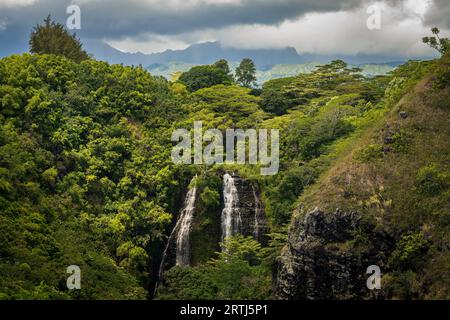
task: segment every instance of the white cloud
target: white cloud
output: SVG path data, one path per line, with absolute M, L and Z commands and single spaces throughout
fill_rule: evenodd
M 0 34 L 0 44 L 4 48 L 25 47 L 29 31 L 49 13 L 58 21 L 64 22 L 67 18 L 65 9 L 67 4 L 72 2 L 80 5 L 82 12 L 82 30 L 77 34 L 83 39 L 107 39 L 109 43 L 123 51 L 134 52 L 139 51 L 147 53 L 164 51 L 166 49 L 182 49 L 193 43 L 208 41 L 219 41 L 228 46 L 251 48 L 269 48 L 291 46 L 302 52 L 329 54 L 382 53 L 417 56 L 430 54 L 432 51 L 421 43 L 421 38 L 429 33 L 430 26 L 440 27 L 443 36 L 448 36 L 450 27 L 450 4 L 449 0 L 380 0 L 375 2 L 382 6 L 382 29 L 371 31 L 366 28 L 366 8 L 374 0 L 126 0 L 0 0 L 0 30 L 8 28 Z
M 39 0 L 0 0 L 0 8 L 10 8 L 23 6 L 27 6 L 32 5 L 38 1 Z
M 160 36 L 150 35 L 146 38 L 127 38 L 120 41 L 110 41 L 109 43 L 122 50 L 131 51 L 140 51 L 145 53 L 160 52 L 167 48 L 176 49 L 183 49 L 191 43 L 216 40 L 227 46 L 243 48 L 280 48 L 288 46 L 295 47 L 300 53 L 307 52 L 326 54 L 356 54 L 360 53 L 411 56 L 427 56 L 433 54 L 433 50 L 422 44 L 422 37 L 429 34 L 429 28 L 423 25 L 424 15 L 432 1 L 409 0 L 398 6 L 389 6 L 380 2 L 376 2 L 381 8 L 381 18 L 382 24 L 380 30 L 367 30 L 366 21 L 368 17 L 365 6 L 354 10 L 325 13 L 311 13 L 294 20 L 287 20 L 277 25 L 264 25 L 260 24 L 246 25 L 236 25 L 218 29 L 208 29 L 170 36 Z M 448 33 L 447 29 L 444 34 Z
M 108 44 L 121 51 L 134 53 L 137 52 L 150 53 L 161 52 L 169 48 L 173 50 L 188 48 L 189 44 L 180 39 L 165 36 L 153 35 L 149 35 L 148 38 L 149 40 L 141 41 L 143 40 L 138 40 L 128 37 L 118 40 L 114 40 L 106 41 Z
M 0 20 L 0 31 L 6 30 L 7 22 L 6 20 Z

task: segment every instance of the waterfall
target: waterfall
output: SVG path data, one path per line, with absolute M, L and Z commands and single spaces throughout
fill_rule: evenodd
M 183 210 L 181 212 L 180 217 L 175 228 L 178 229 L 176 237 L 176 266 L 182 266 L 189 265 L 190 261 L 190 243 L 189 239 L 194 210 L 195 199 L 196 195 L 196 187 L 194 187 L 188 191 L 185 201 Z
M 239 207 L 238 208 L 239 203 L 238 192 L 235 183 L 234 179 L 229 173 L 225 173 L 223 177 L 223 189 L 224 207 L 222 211 L 221 217 L 222 237 L 222 241 L 226 238 L 240 233 L 242 223 L 241 218 Z
M 194 207 L 196 196 L 196 187 L 188 190 L 184 201 L 184 205 L 177 220 L 177 222 L 170 235 L 163 253 L 159 271 L 159 277 L 161 278 L 166 266 L 166 260 L 172 245 L 175 240 L 176 247 L 176 254 L 175 261 L 176 265 L 189 265 L 190 261 L 190 243 L 189 239 L 192 220 L 193 219 Z M 191 181 L 191 184 L 197 177 L 196 175 Z

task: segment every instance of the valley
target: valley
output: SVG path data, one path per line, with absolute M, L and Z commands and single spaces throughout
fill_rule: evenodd
M 79 39 L 49 17 L 30 34 L 30 52 L 0 58 L 0 300 L 429 300 L 450 298 L 450 229 L 450 56 L 447 38 L 440 38 L 437 27 L 422 42 L 439 52 L 439 58 L 380 64 L 357 63 L 361 56 L 354 56 L 352 61 L 331 58 L 319 63 L 304 61 L 294 48 L 256 50 L 223 49 L 218 43 L 208 43 L 184 50 L 166 52 L 156 66 L 105 62 L 85 52 Z M 183 310 L 184 314 L 212 316 L 216 310 L 189 304 Z M 262 311 L 263 305 L 229 304 L 232 313 Z M 187 56 L 184 63 L 172 63 L 179 55 Z M 255 61 L 243 55 L 253 51 Z M 221 57 L 226 51 L 234 60 Z M 208 54 L 209 63 L 200 60 Z

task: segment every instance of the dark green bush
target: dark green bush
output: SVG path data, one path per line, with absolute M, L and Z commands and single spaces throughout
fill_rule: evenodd
M 443 173 L 439 169 L 435 164 L 430 164 L 430 165 L 420 168 L 416 176 L 415 183 L 416 188 L 419 192 L 426 195 L 437 195 L 448 187 L 449 182 L 448 181 L 448 177 Z
M 389 265 L 393 268 L 401 270 L 409 270 L 416 271 L 421 269 L 428 260 L 429 256 L 429 251 L 431 247 L 431 242 L 425 239 L 422 233 L 418 232 L 409 232 L 401 237 L 399 241 L 397 242 L 396 247 L 389 258 Z

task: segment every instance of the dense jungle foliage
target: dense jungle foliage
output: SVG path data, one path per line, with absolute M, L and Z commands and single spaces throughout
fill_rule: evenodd
M 162 247 L 172 227 L 188 184 L 194 174 L 198 174 L 204 212 L 218 206 L 220 182 L 209 174 L 223 166 L 175 166 L 171 159 L 171 133 L 178 128 L 192 129 L 194 121 L 203 121 L 203 129 L 216 128 L 273 128 L 281 130 L 280 173 L 274 176 L 261 176 L 256 166 L 228 166 L 260 186 L 270 228 L 268 247 L 263 247 L 251 238 L 237 237 L 222 245 L 229 249 L 200 259 L 193 267 L 177 267 L 167 271 L 165 285 L 160 288 L 158 299 L 263 299 L 272 297 L 272 278 L 292 214 L 304 189 L 315 183 L 340 155 L 349 151 L 356 137 L 376 123 L 425 75 L 439 68 L 438 62 L 409 62 L 387 75 L 368 78 L 362 76 L 359 69 L 349 69 L 343 61 L 334 61 L 310 73 L 266 82 L 260 91 L 247 88 L 253 80 L 241 81 L 243 86 L 236 84 L 222 62 L 213 66 L 195 67 L 173 82 L 152 75 L 140 67 L 129 67 L 88 59 L 77 62 L 63 56 L 42 54 L 22 54 L 0 59 L 0 299 L 143 299 L 151 297 Z M 425 194 L 448 192 L 448 174 L 430 164 L 420 169 L 416 178 L 418 192 Z M 410 254 L 430 244 L 420 236 L 413 232 L 401 238 L 392 263 L 409 264 Z M 66 290 L 66 267 L 77 264 L 82 270 L 82 290 Z M 365 149 L 361 159 L 372 159 L 382 152 L 376 144 Z M 398 136 L 396 147 L 404 148 L 404 136 Z M 441 78 L 448 82 L 448 73 Z M 395 285 L 401 287 L 400 279 Z

